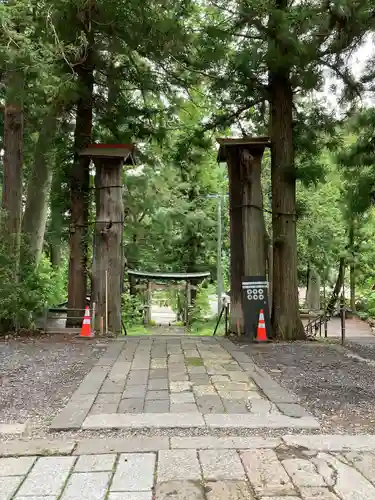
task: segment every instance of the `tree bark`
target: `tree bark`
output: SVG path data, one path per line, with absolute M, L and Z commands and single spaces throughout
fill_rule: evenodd
M 88 47 L 86 61 L 77 68 L 79 96 L 76 113 L 76 122 L 74 138 L 74 160 L 71 175 L 71 220 L 69 246 L 70 250 L 68 296 L 68 302 L 69 316 L 66 327 L 75 327 L 81 325 L 86 302 L 87 288 L 87 261 L 88 239 L 88 222 L 90 195 L 89 186 L 90 174 L 89 170 L 90 158 L 79 156 L 79 152 L 90 144 L 92 133 L 94 69 L 92 47 Z
M 23 106 L 24 78 L 23 74 L 17 71 L 9 70 L 6 76 L 6 97 L 4 119 L 4 165 L 2 199 L 2 207 L 5 212 L 4 230 L 3 237 L 8 239 L 10 247 L 9 248 L 10 255 L 15 256 L 16 264 L 17 269 L 20 247 L 22 208 L 22 187 L 24 155 L 24 115 Z
M 96 197 L 95 251 L 95 258 L 93 266 L 93 289 L 92 300 L 96 302 L 98 326 L 102 316 L 105 321 L 106 309 L 106 272 L 108 277 L 108 330 L 115 335 L 121 334 L 122 327 L 121 314 L 121 295 L 123 275 L 123 266 L 122 243 L 124 211 L 122 197 L 122 172 L 123 160 L 118 158 L 96 158 L 95 163 L 96 173 L 95 177 Z
M 294 340 L 306 338 L 299 313 L 297 263 L 296 214 L 296 181 L 294 159 L 292 116 L 293 104 L 293 93 L 288 72 L 281 69 L 269 72 L 271 150 L 273 232 L 274 260 L 272 326 L 276 337 L 286 340 Z
M 55 137 L 57 126 L 57 114 L 55 110 L 46 116 L 43 122 L 36 146 L 34 162 L 31 176 L 28 182 L 25 212 L 23 218 L 23 232 L 27 246 L 27 256 L 33 260 L 37 266 L 41 257 L 43 247 L 51 188 L 53 171 L 52 164 L 52 144 Z
M 244 332 L 244 319 L 242 303 L 242 291 L 241 284 L 244 273 L 244 249 L 242 233 L 243 229 L 242 198 L 242 191 L 240 169 L 240 164 L 239 149 L 227 148 L 227 155 L 229 186 L 230 231 L 230 247 L 231 251 L 230 266 L 230 309 L 229 332 L 243 334 Z
M 244 276 L 266 276 L 266 268 L 265 225 L 263 211 L 263 199 L 261 181 L 261 161 L 264 147 L 259 150 L 254 150 L 244 149 L 241 153 L 241 157 L 242 197 L 243 226 L 244 266 Z

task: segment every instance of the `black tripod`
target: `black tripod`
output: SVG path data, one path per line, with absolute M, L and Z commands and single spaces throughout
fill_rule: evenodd
M 225 320 L 225 336 L 227 336 L 228 330 L 228 318 L 229 304 L 225 302 L 222 307 L 221 311 L 219 315 L 218 320 L 213 333 L 213 336 L 215 336 L 220 323 L 222 317 L 224 312 Z

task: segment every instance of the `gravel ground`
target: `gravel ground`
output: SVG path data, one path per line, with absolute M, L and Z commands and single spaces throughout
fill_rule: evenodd
M 321 421 L 321 433 L 375 433 L 375 344 L 360 345 L 356 343 L 349 343 L 347 347 L 342 347 L 336 343 L 318 342 L 299 342 L 259 345 L 243 345 L 244 352 L 251 356 L 256 364 L 265 369 L 285 388 L 295 393 L 306 408 Z
M 105 343 L 98 344 L 98 340 L 77 339 L 66 335 L 53 335 L 44 337 L 4 340 L 0 341 L 0 423 L 22 423 L 27 420 L 30 427 L 30 432 L 45 432 L 51 420 L 68 401 L 74 391 L 99 357 L 102 351 L 101 345 L 105 347 Z

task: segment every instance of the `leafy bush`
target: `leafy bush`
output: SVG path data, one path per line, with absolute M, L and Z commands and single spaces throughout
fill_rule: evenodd
M 191 322 L 202 321 L 206 319 L 210 312 L 209 296 L 212 292 L 211 288 L 206 286 L 203 282 L 202 284 L 198 286 L 195 303 L 190 312 L 189 316 Z
M 27 248 L 25 242 L 21 241 L 21 247 L 20 251 L 22 258 L 20 263 L 17 255 L 10 251 L 9 243 L 4 237 L 0 242 L 0 319 L 1 331 L 5 331 L 22 328 L 30 328 L 34 326 L 35 319 L 42 314 L 46 306 L 57 303 L 64 298 L 66 285 L 64 273 L 60 270 L 53 270 L 47 258 L 42 258 L 37 268 L 32 259 L 27 257 Z
M 144 315 L 144 307 L 140 297 L 136 295 L 132 295 L 128 292 L 122 293 L 122 318 L 126 326 L 140 325 L 143 321 Z

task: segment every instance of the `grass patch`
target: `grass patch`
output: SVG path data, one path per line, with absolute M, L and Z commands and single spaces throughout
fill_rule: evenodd
M 143 325 L 134 325 L 127 328 L 127 333 L 129 336 L 134 335 L 150 335 L 152 332 L 150 328 L 148 328 Z
M 193 323 L 190 327 L 188 334 L 190 335 L 207 336 L 212 336 L 217 323 L 217 318 L 204 321 L 197 321 Z M 223 336 L 225 333 L 224 317 L 222 319 L 216 333 L 217 336 Z
M 194 357 L 192 358 L 186 358 L 186 361 L 187 365 L 192 366 L 203 366 L 204 364 L 201 358 Z

